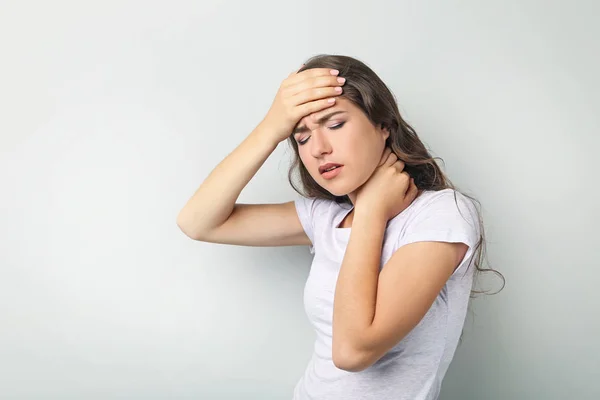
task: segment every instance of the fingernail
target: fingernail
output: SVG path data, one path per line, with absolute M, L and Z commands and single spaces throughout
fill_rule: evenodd
M 346 81 L 346 79 L 342 77 L 338 77 L 340 78 L 337 78 L 337 81 L 342 84 Z
M 339 74 L 339 71 L 335 69 L 331 69 L 333 70 L 330 70 L 331 75 L 335 75 L 334 76 Z

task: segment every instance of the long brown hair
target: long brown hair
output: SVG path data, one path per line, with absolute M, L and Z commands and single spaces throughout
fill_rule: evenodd
M 413 178 L 419 190 L 430 190 L 437 191 L 449 188 L 455 190 L 455 202 L 457 189 L 434 161 L 440 157 L 433 158 L 414 130 L 401 116 L 394 95 L 374 71 L 363 62 L 349 56 L 321 54 L 310 58 L 298 72 L 313 68 L 330 68 L 339 70 L 339 75 L 347 79 L 341 96 L 361 109 L 373 124 L 388 129 L 390 134 L 385 143 L 405 164 L 404 170 Z M 288 140 L 294 151 L 294 157 L 288 173 L 288 179 L 295 191 L 304 196 L 333 200 L 339 203 L 352 204 L 348 196 L 335 196 L 320 186 L 312 177 L 300 160 L 297 143 L 291 134 Z M 463 193 L 476 204 L 481 234 L 475 249 L 474 263 L 477 273 L 492 272 L 501 278 L 502 286 L 495 294 L 503 289 L 505 282 L 504 276 L 499 272 L 491 268 L 483 268 L 482 263 L 485 258 L 486 242 L 479 201 Z M 296 170 L 300 179 L 300 185 L 294 184 L 293 177 Z M 489 292 L 485 291 L 472 290 L 472 295 Z

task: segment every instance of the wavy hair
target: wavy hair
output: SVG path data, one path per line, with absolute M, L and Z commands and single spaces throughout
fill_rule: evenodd
M 404 169 L 413 178 L 418 189 L 436 191 L 453 188 L 456 202 L 456 188 L 439 167 L 435 160 L 442 158 L 432 156 L 413 128 L 401 117 L 395 97 L 391 91 L 373 70 L 364 63 L 350 56 L 321 54 L 308 59 L 305 64 L 298 72 L 313 68 L 330 68 L 339 70 L 339 76 L 345 77 L 344 91 L 340 96 L 351 102 L 362 110 L 373 125 L 387 128 L 390 134 L 385 143 L 405 165 Z M 288 180 L 295 191 L 304 196 L 332 200 L 342 204 L 352 204 L 348 196 L 335 196 L 323 188 L 314 180 L 301 161 L 297 144 L 292 135 L 287 139 L 294 152 L 294 157 L 288 173 Z M 497 293 L 504 289 L 505 277 L 495 269 L 482 267 L 483 262 L 486 257 L 486 243 L 484 227 L 481 215 L 481 205 L 478 200 L 461 192 L 465 196 L 472 200 L 476 205 L 480 230 L 480 237 L 474 250 L 474 263 L 476 270 L 476 279 L 481 272 L 492 272 L 501 278 L 502 284 Z M 488 291 L 471 290 L 471 295 L 488 294 Z M 293 177 L 296 172 L 299 177 L 300 185 L 294 184 Z

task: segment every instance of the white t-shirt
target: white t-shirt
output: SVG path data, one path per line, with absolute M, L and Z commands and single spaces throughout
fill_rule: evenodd
M 315 329 L 316 337 L 313 353 L 305 372 L 294 388 L 294 400 L 432 400 L 438 398 L 442 380 L 452 359 L 463 328 L 472 287 L 474 266 L 471 262 L 480 231 L 476 208 L 470 199 L 450 188 L 438 191 L 425 191 L 406 209 L 388 222 L 383 240 L 381 269 L 399 247 L 413 242 L 426 241 L 459 242 L 467 244 L 469 248 L 462 262 L 449 279 L 425 316 L 414 329 L 376 363 L 361 372 L 350 372 L 337 368 L 332 362 L 332 325 L 334 293 L 340 268 L 352 228 L 338 228 L 339 224 L 352 209 L 352 205 L 342 205 L 330 200 L 298 198 L 295 202 L 299 218 L 312 244 L 309 248 L 314 257 L 304 291 L 304 306 L 310 322 Z

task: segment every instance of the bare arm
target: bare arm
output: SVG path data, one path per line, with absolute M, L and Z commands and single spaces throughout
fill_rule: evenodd
M 255 246 L 306 245 L 311 243 L 304 232 L 296 212 L 293 202 L 278 204 L 240 204 L 235 202 L 241 192 L 277 146 L 276 140 L 270 139 L 266 126 L 260 124 L 249 136 L 212 171 L 178 215 L 177 224 L 184 233 L 192 239 L 209 242 Z
M 302 117 L 332 106 L 339 95 L 334 89 L 344 84 L 337 81 L 337 71 L 321 68 L 316 68 L 297 73 L 296 70 L 284 80 L 266 117 L 239 146 L 217 165 L 180 212 L 177 218 L 177 224 L 186 235 L 196 240 L 209 242 L 257 246 L 306 245 L 311 243 L 306 235 L 299 220 L 293 202 L 277 204 L 240 204 L 236 202 L 241 192 L 281 141 L 285 140 Z

